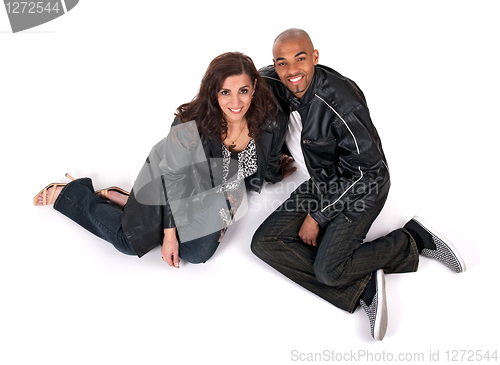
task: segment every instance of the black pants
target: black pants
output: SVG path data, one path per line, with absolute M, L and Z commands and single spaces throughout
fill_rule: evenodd
M 357 214 L 358 218 L 354 220 L 341 213 L 322 230 L 318 238 L 319 245 L 315 247 L 305 244 L 298 235 L 301 226 L 309 211 L 308 207 L 318 204 L 319 198 L 313 183 L 309 180 L 300 185 L 283 204 L 263 222 L 252 239 L 252 251 L 265 262 L 292 280 L 336 306 L 351 313 L 356 309 L 360 297 L 373 273 L 380 268 L 386 273 L 400 273 L 417 271 L 419 254 L 414 240 L 406 230 L 398 229 L 385 236 L 370 242 L 363 242 L 370 227 L 382 209 L 385 201 L 374 207 Z

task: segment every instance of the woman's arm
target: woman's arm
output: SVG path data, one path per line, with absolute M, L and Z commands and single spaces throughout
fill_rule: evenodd
M 179 250 L 179 245 L 176 234 L 176 228 L 165 228 L 164 231 L 164 237 L 162 246 L 161 251 L 162 258 L 169 266 L 179 268 L 179 258 L 178 254 Z

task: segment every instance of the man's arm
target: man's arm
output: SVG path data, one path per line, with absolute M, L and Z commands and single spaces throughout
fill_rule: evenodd
M 378 189 L 372 185 L 385 181 L 385 175 L 386 167 L 377 132 L 371 121 L 368 110 L 362 104 L 344 116 L 337 113 L 332 123 L 337 140 L 338 161 L 332 161 L 334 165 L 330 171 L 329 180 L 321 183 L 322 199 L 318 208 L 309 213 L 321 226 L 325 226 L 341 212 L 347 209 L 362 209 L 368 201 L 367 197 L 372 195 L 370 199 L 374 198 L 373 194 L 377 194 Z M 326 101 L 322 101 L 336 113 L 335 109 L 329 105 Z M 384 175 L 379 175 L 382 170 Z

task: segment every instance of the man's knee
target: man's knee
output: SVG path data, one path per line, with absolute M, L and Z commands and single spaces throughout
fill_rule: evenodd
M 268 261 L 269 253 L 272 243 L 267 236 L 266 231 L 260 227 L 253 235 L 250 248 L 254 255 L 255 255 L 262 260 L 266 262 Z
M 265 250 L 265 247 L 262 241 L 262 238 L 260 234 L 258 229 L 253 236 L 252 239 L 250 248 L 251 248 L 252 253 L 254 253 L 257 257 L 261 258 L 262 255 Z
M 316 278 L 319 282 L 328 286 L 341 286 L 348 283 L 343 283 L 342 271 L 336 270 L 332 270 L 332 268 L 322 264 L 321 262 L 317 261 L 314 265 L 314 271 Z

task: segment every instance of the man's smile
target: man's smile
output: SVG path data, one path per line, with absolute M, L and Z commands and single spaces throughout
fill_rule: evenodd
M 304 75 L 299 75 L 297 76 L 289 77 L 288 80 L 292 85 L 297 85 L 301 82 L 304 77 Z

